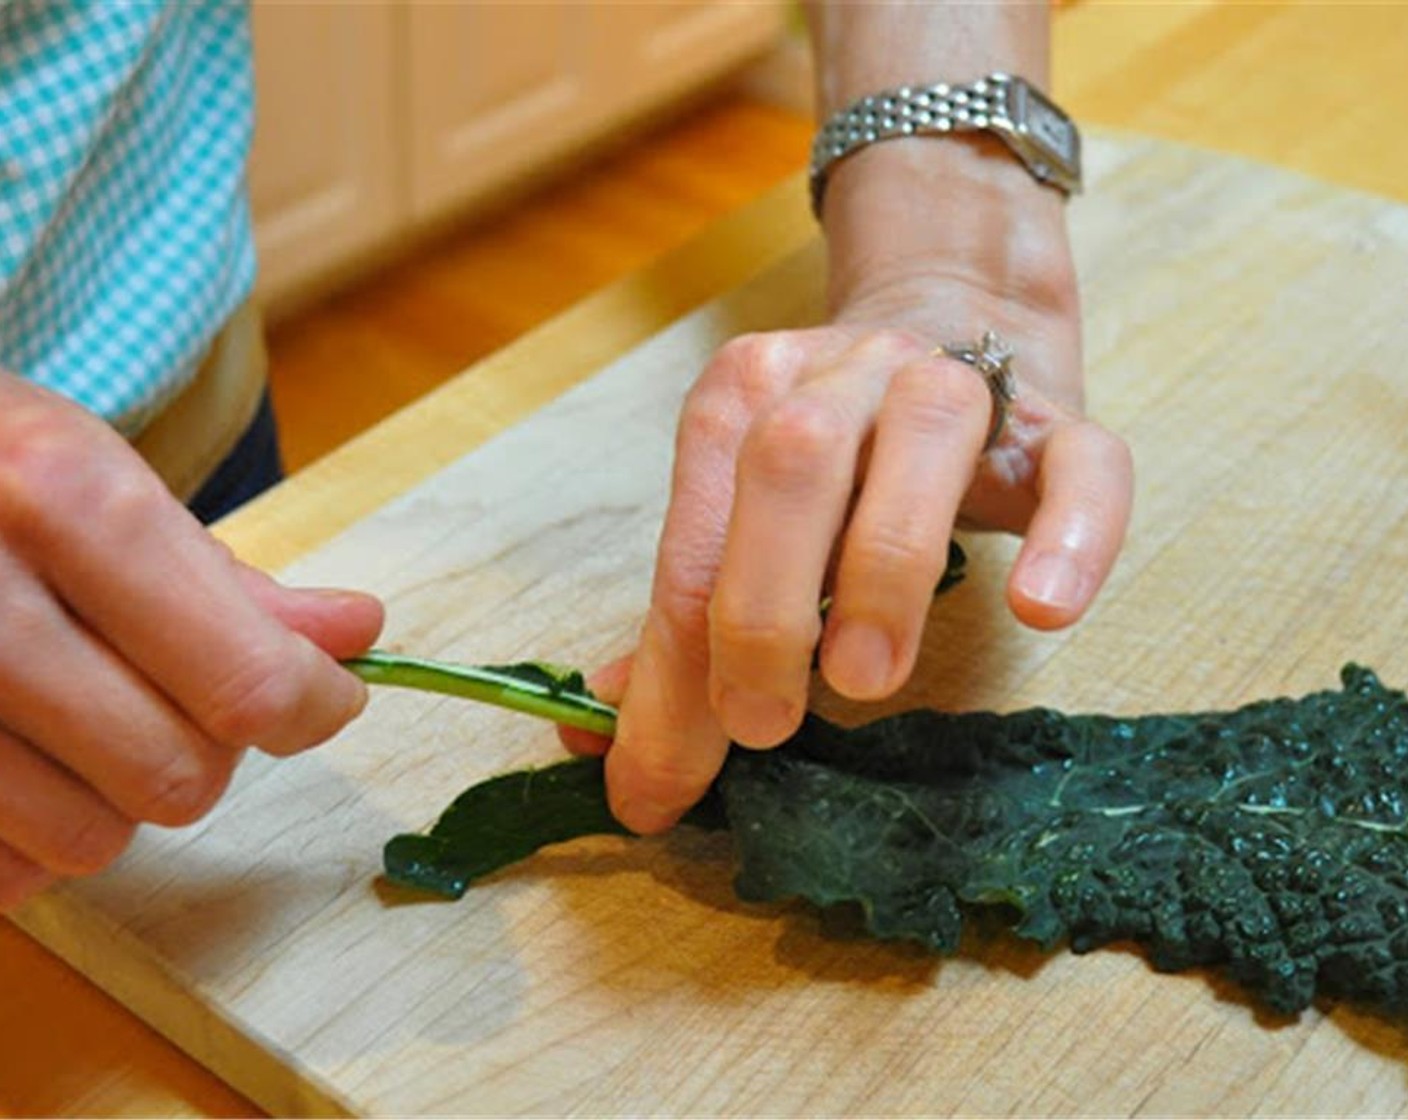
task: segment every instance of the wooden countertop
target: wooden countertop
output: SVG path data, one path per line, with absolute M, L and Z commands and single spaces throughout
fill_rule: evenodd
M 1408 12 L 1390 7 L 1269 5 L 1241 6 L 1207 3 L 1133 7 L 1081 4 L 1061 10 L 1056 25 L 1058 95 L 1081 120 L 1219 148 L 1301 170 L 1323 179 L 1408 200 L 1408 145 L 1384 141 L 1408 114 L 1408 77 L 1401 62 L 1401 45 L 1408 37 Z M 800 245 L 812 232 L 801 209 L 782 192 L 763 200 L 644 274 L 605 290 L 321 462 L 222 525 L 219 534 L 245 556 L 272 569 L 284 566 L 356 519 L 520 418 L 682 313 Z M 252 1107 L 14 929 L 0 926 L 0 1111 L 20 1115 L 234 1115 Z

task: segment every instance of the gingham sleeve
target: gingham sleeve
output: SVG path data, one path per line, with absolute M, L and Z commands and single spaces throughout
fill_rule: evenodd
M 234 0 L 0 0 L 0 367 L 58 390 L 132 435 L 187 382 L 215 333 L 252 288 L 255 264 L 244 184 L 244 165 L 252 129 L 253 101 L 247 7 Z

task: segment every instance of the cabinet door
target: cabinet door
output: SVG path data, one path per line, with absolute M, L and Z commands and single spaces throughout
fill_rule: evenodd
M 279 301 L 306 283 L 388 240 L 398 227 L 402 205 L 394 127 L 396 10 L 384 0 L 348 4 L 257 0 L 252 10 L 257 106 L 256 131 L 250 163 L 249 184 L 260 263 L 260 293 L 266 301 Z
M 409 25 L 407 67 L 409 94 L 411 208 L 415 218 L 425 218 L 462 201 L 479 197 L 540 165 L 545 155 L 567 147 L 591 113 L 591 50 L 583 47 L 591 22 L 590 4 L 483 4 L 413 5 L 405 13 Z
M 540 169 L 603 137 L 607 132 L 714 78 L 765 49 L 783 34 L 786 7 L 776 0 L 603 3 L 562 1 L 530 4 L 417 4 L 407 9 L 412 213 L 421 220 L 504 189 L 526 174 Z
M 779 42 L 784 35 L 788 5 L 760 0 L 740 3 L 735 0 L 643 0 L 639 2 L 590 5 L 600 26 L 598 34 L 619 45 L 598 78 L 602 86 L 627 107 L 666 100 L 688 89 L 705 84 Z

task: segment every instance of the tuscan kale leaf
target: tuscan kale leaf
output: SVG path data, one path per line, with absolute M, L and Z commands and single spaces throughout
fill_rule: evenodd
M 1234 711 L 1118 718 L 1034 709 L 1008 714 L 911 711 L 847 731 L 812 715 L 789 742 L 770 752 L 735 748 L 693 823 L 730 830 L 738 861 L 736 891 L 746 901 L 804 898 L 820 906 L 856 902 L 876 937 L 913 940 L 947 953 L 957 949 L 966 915 L 984 907 L 1010 919 L 1019 936 L 1084 952 L 1115 941 L 1138 941 L 1160 970 L 1216 965 L 1275 1010 L 1297 1012 L 1319 995 L 1346 998 L 1394 1013 L 1408 1008 L 1408 701 L 1364 667 L 1345 667 L 1340 690 L 1258 702 Z M 458 897 L 471 881 L 551 843 L 590 833 L 621 832 L 606 808 L 600 761 L 585 759 L 493 779 L 464 793 L 426 837 L 396 837 L 386 849 L 390 879 Z

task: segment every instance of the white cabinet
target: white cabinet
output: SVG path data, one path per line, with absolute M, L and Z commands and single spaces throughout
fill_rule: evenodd
M 606 3 L 398 2 L 387 0 L 338 3 L 256 0 L 253 10 L 258 116 L 250 179 L 264 299 L 275 303 L 448 215 L 469 212 L 608 136 L 753 59 L 784 37 L 787 5 L 780 0 L 690 0 Z
M 253 30 L 256 72 L 257 125 L 248 174 L 260 264 L 260 288 L 267 297 L 275 297 L 382 244 L 395 233 L 402 216 L 394 99 L 396 13 L 388 2 L 350 4 L 259 3 L 254 8 Z
M 592 79 L 592 61 L 588 40 L 594 12 L 585 6 L 465 4 L 446 6 L 414 6 L 408 14 L 411 210 L 416 217 L 432 216 L 464 199 L 477 198 L 539 166 L 558 152 L 570 149 L 598 107 L 600 92 Z

